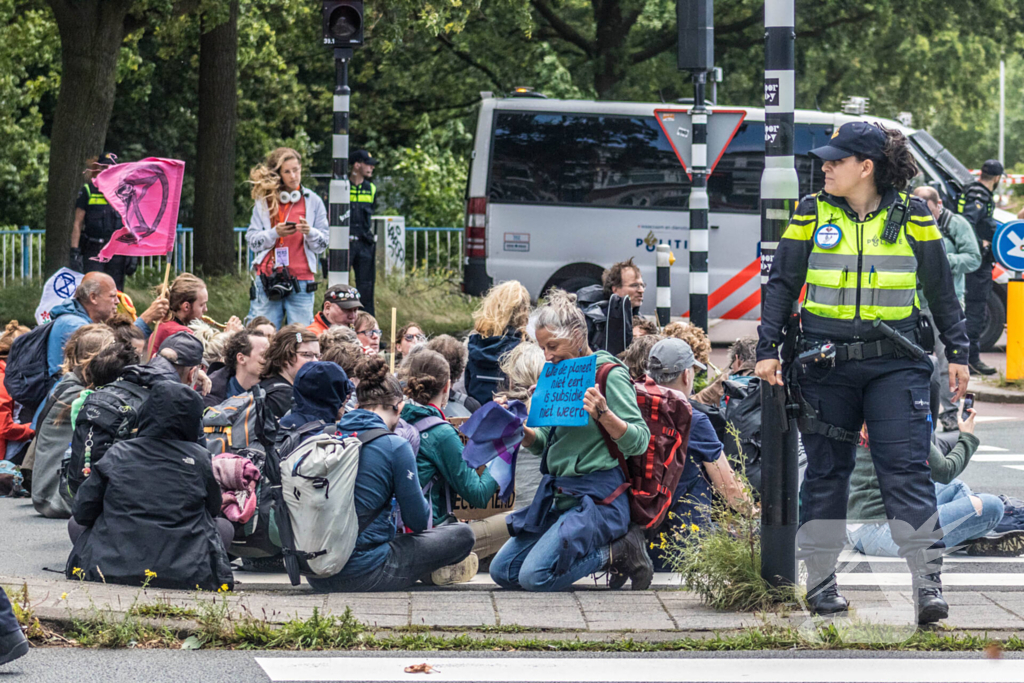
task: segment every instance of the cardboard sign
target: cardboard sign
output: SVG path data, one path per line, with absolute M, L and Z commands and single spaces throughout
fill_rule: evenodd
M 527 423 L 531 427 L 556 426 L 582 426 L 588 423 L 589 415 L 584 408 L 583 399 L 586 390 L 596 384 L 596 355 L 590 355 L 582 358 L 566 360 L 556 363 L 546 363 L 539 378 L 531 403 L 530 411 Z
M 500 495 L 496 493 L 489 499 L 486 508 L 473 508 L 460 496 L 453 492 L 452 499 L 452 510 L 455 517 L 461 521 L 470 521 L 484 519 L 500 514 L 511 512 L 514 507 L 516 497 L 514 492 L 511 493 L 508 501 L 504 502 L 500 499 Z

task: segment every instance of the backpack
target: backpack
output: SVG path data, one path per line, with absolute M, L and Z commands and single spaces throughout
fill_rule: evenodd
M 300 573 L 322 578 L 333 576 L 342 570 L 350 557 L 358 537 L 383 509 L 369 516 L 363 524 L 359 523 L 354 500 L 354 490 L 361 448 L 375 439 L 393 433 L 385 429 L 370 429 L 354 437 L 341 438 L 325 434 L 307 439 L 296 450 L 279 462 L 280 485 L 274 488 L 280 493 L 275 503 L 282 511 L 280 529 L 285 563 L 292 585 L 298 585 Z
M 138 411 L 149 396 L 149 389 L 129 381 L 120 379 L 88 395 L 79 412 L 70 447 L 62 463 L 59 490 L 69 508 L 80 485 L 90 473 L 93 465 L 100 460 L 114 443 L 132 438 L 138 429 Z
M 723 383 L 725 407 L 720 413 L 726 424 L 733 428 L 725 427 L 725 433 L 719 437 L 723 444 L 725 454 L 735 469 L 743 470 L 752 487 L 759 495 L 761 490 L 761 411 L 760 380 L 754 377 L 746 385 L 727 380 Z
M 692 416 L 692 408 L 688 402 L 671 394 L 649 378 L 635 383 L 637 402 L 644 420 L 651 432 L 649 446 L 643 455 L 625 458 L 607 431 L 598 423 L 599 428 L 610 452 L 618 461 L 625 475 L 629 491 L 631 520 L 647 529 L 657 528 L 664 520 L 675 499 L 675 490 L 684 468 Z M 608 376 L 618 364 L 609 362 L 598 367 L 597 381 L 601 391 L 605 395 Z
M 438 425 L 447 422 L 443 418 L 436 416 L 428 416 L 410 424 L 401 418 L 395 428 L 395 434 L 407 440 L 412 448 L 414 455 L 418 456 L 421 434 Z M 430 513 L 428 528 L 433 528 L 433 506 L 431 502 L 430 493 L 435 485 L 442 479 L 441 475 L 438 471 L 421 489 L 423 496 L 427 500 Z M 451 490 L 450 486 L 445 482 L 446 515 L 451 515 L 453 508 Z M 396 521 L 397 525 L 401 530 L 404 526 L 399 512 Z
M 614 294 L 605 301 L 602 285 L 593 285 L 577 291 L 577 305 L 583 310 L 588 330 L 588 339 L 590 347 L 594 350 L 604 350 L 616 356 L 626 350 L 633 341 L 632 325 L 633 315 L 631 303 L 628 297 L 624 298 Z
M 39 326 L 15 339 L 9 351 L 4 386 L 12 399 L 23 406 L 22 415 L 33 415 L 35 411 L 46 399 L 55 382 L 55 378 L 50 376 L 48 366 L 48 344 L 53 325 L 52 321 Z
M 274 443 L 278 425 L 271 412 L 266 405 L 266 391 L 258 385 L 254 385 L 250 391 L 229 398 L 218 405 L 207 408 L 203 415 L 203 425 L 208 449 L 213 456 L 225 453 L 236 453 L 245 449 L 259 450 L 265 453 Z

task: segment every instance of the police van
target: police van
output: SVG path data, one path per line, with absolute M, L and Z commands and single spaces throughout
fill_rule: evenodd
M 614 262 L 634 257 L 647 283 L 655 282 L 655 248 L 668 243 L 678 260 L 672 270 L 672 315 L 685 314 L 688 307 L 689 176 L 656 117 L 655 110 L 688 110 L 691 105 L 548 99 L 530 91 L 505 99 L 482 92 L 466 195 L 464 290 L 481 296 L 492 283 L 516 278 L 537 298 L 552 285 L 572 291 L 600 282 L 602 270 Z M 764 164 L 764 109 L 708 105 L 711 112 L 729 113 L 739 122 L 728 145 L 719 153 L 708 178 L 709 212 L 709 318 L 756 320 L 760 314 L 759 269 L 759 187 Z M 925 131 L 913 131 L 894 121 L 866 116 L 796 110 L 794 148 L 801 197 L 818 190 L 824 184 L 821 163 L 808 156 L 809 150 L 825 144 L 837 126 L 862 118 L 908 133 L 922 173 L 914 183 L 934 185 L 947 200 L 973 179 L 968 170 Z M 1005 326 L 1005 286 L 996 288 L 990 304 L 990 323 L 982 345 L 992 346 Z M 645 297 L 642 313 L 654 313 L 654 296 Z

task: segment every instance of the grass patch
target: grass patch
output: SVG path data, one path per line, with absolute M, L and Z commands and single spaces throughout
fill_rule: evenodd
M 157 602 L 157 603 L 137 605 L 132 609 L 131 613 L 136 616 L 154 618 L 167 618 L 184 619 L 197 617 L 198 613 L 196 609 L 171 605 L 165 602 Z
M 1024 390 L 1024 379 L 1018 380 L 1011 380 L 1007 378 L 1004 371 L 1000 369 L 997 376 L 987 381 L 992 383 L 996 386 L 1002 388 Z

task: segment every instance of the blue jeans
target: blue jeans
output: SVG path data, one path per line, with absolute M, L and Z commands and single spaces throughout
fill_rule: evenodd
M 267 296 L 259 276 L 257 275 L 255 281 L 256 298 L 250 301 L 250 309 L 247 320 L 260 316 L 266 316 L 279 330 L 286 314 L 288 324 L 298 324 L 306 328 L 313 322 L 315 292 L 306 292 L 306 285 L 314 281 L 298 281 L 299 290 L 277 301 L 271 301 Z
M 0 637 L 20 630 L 20 627 L 14 614 L 9 598 L 4 590 L 0 588 Z
M 609 563 L 609 547 L 599 548 L 572 563 L 565 574 L 554 574 L 560 547 L 558 532 L 564 519 L 564 514 L 543 532 L 530 533 L 524 532 L 506 542 L 491 561 L 490 574 L 495 583 L 504 588 L 521 588 L 528 591 L 551 592 L 566 589 L 576 581 L 600 570 Z
M 945 546 L 950 548 L 987 534 L 998 525 L 1002 517 L 1004 508 L 1002 501 L 998 497 L 988 494 L 974 494 L 965 482 L 955 478 L 950 484 L 934 484 L 938 503 L 939 523 L 943 531 Z M 848 533 L 851 544 L 860 552 L 869 555 L 895 557 L 899 555 L 897 546 L 893 539 L 888 523 L 870 523 Z M 982 513 L 978 516 L 970 499 L 972 495 L 982 499 Z

